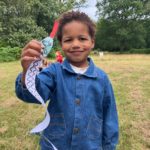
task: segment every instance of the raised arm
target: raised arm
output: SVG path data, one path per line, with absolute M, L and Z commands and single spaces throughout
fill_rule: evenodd
M 23 71 L 20 75 L 19 74 L 16 80 L 16 94 L 18 97 L 19 98 L 27 102 L 35 103 L 39 103 L 30 93 L 25 86 L 25 78 L 27 70 L 32 61 L 39 59 L 41 55 L 41 51 L 42 47 L 41 43 L 35 40 L 32 40 L 23 48 L 21 56 L 21 63 Z M 36 88 L 38 92 L 42 97 L 44 100 L 45 101 L 49 99 L 50 97 L 51 90 L 54 88 L 54 84 L 53 82 L 54 76 L 52 75 L 53 69 L 51 68 L 47 69 L 44 69 L 36 78 Z M 50 84 L 47 84 L 48 83 Z

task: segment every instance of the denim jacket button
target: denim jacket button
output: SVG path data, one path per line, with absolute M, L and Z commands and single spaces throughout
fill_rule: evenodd
M 80 99 L 76 99 L 75 102 L 77 105 L 80 105 Z
M 74 135 L 75 134 L 79 133 L 79 128 L 74 128 L 73 131 Z
M 77 80 L 80 80 L 81 78 L 81 76 L 77 76 Z

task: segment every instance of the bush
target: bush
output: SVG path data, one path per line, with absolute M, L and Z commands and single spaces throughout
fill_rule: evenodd
M 133 49 L 129 50 L 129 53 L 134 54 L 150 54 L 150 48 L 148 49 L 144 48 L 146 49 Z
M 64 54 L 62 50 L 60 49 L 52 49 L 52 51 L 48 54 L 48 58 L 52 59 L 51 58 L 53 59 L 56 58 L 56 53 L 55 55 L 56 51 L 60 51 L 62 56 L 64 57 Z
M 112 53 L 119 54 L 150 54 L 150 48 L 144 48 L 142 49 L 132 49 L 124 51 L 116 51 Z
M 47 57 L 50 58 L 55 58 L 55 50 L 53 48 L 50 53 L 49 53 Z
M 21 50 L 22 48 L 17 47 L 13 47 L 13 48 L 9 46 L 5 47 L 0 47 L 0 62 L 5 62 L 14 61 L 20 59 L 21 55 Z M 48 58 L 53 58 L 57 57 L 55 56 L 55 52 L 59 50 L 60 52 L 61 50 L 62 49 L 58 46 L 56 45 L 55 44 L 53 49 L 52 47 L 52 51 L 48 54 Z M 63 53 L 62 54 L 63 56 Z
M 5 62 L 14 61 L 19 59 L 21 54 L 21 48 L 17 47 L 12 48 L 8 46 L 9 47 L 0 47 L 0 62 Z

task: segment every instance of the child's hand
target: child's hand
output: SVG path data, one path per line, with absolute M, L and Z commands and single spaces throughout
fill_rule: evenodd
M 21 56 L 21 63 L 23 70 L 22 80 L 23 84 L 25 80 L 25 75 L 29 66 L 30 65 L 32 61 L 39 59 L 41 55 L 41 51 L 43 47 L 41 43 L 40 42 L 36 40 L 33 40 L 31 41 L 23 48 Z

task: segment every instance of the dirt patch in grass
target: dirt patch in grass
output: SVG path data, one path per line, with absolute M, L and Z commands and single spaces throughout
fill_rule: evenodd
M 1 134 L 5 133 L 8 129 L 8 127 L 0 127 L 0 134 Z
M 8 108 L 13 107 L 20 104 L 22 102 L 18 102 L 20 101 L 18 100 L 14 97 L 9 98 L 11 99 L 7 99 L 1 102 L 0 107 L 4 108 Z
M 147 139 L 147 142 L 148 140 L 150 144 L 150 121 L 142 121 L 138 123 L 138 127 L 139 131 L 143 134 L 141 135 L 144 135 L 145 139 Z

